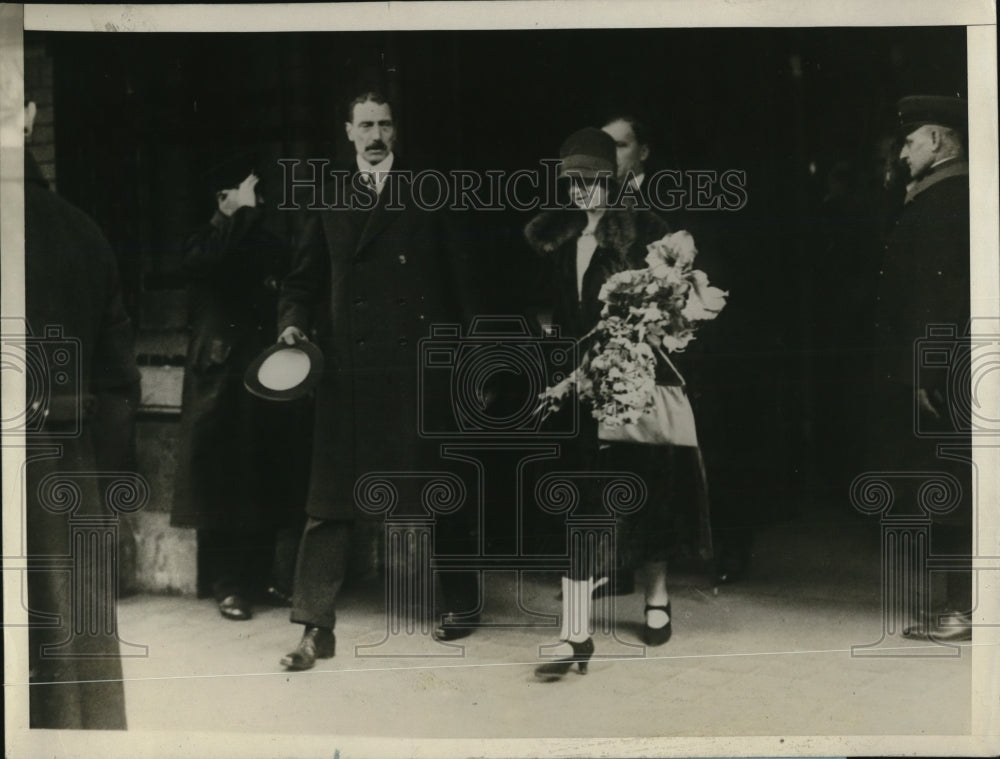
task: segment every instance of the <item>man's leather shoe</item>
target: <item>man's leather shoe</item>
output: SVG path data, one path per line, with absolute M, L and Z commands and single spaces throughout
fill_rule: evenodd
M 928 639 L 943 642 L 969 641 L 972 637 L 972 631 L 971 612 L 951 612 L 940 616 L 929 626 L 922 624 L 918 624 L 906 627 L 903 631 L 903 637 L 911 639 Z
M 252 618 L 251 604 L 242 595 L 234 594 L 226 597 L 218 603 L 218 608 L 221 615 L 228 619 L 238 621 L 245 621 Z
M 457 619 L 459 615 L 450 612 L 442 615 L 440 624 L 434 629 L 433 634 L 434 638 L 439 641 L 446 642 L 460 639 L 471 635 L 477 628 L 479 620 L 479 614 L 473 616 L 470 620 L 459 623 Z
M 281 664 L 289 670 L 295 671 L 308 670 L 314 666 L 316 659 L 332 658 L 335 654 L 335 637 L 332 629 L 308 626 L 305 631 L 296 649 L 285 656 L 281 659 Z

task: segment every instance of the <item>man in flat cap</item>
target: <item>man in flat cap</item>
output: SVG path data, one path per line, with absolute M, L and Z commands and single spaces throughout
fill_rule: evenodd
M 957 505 L 942 515 L 934 514 L 930 548 L 934 555 L 969 556 L 971 552 L 971 467 L 968 461 L 960 462 L 939 455 L 939 443 L 968 447 L 969 409 L 960 403 L 962 377 L 968 382 L 969 345 L 967 331 L 970 314 L 969 207 L 968 165 L 966 155 L 967 107 L 965 101 L 954 97 L 910 96 L 898 101 L 898 114 L 903 145 L 898 158 L 910 173 L 904 205 L 885 246 L 876 307 L 876 410 L 872 441 L 877 447 L 871 463 L 882 469 L 940 479 L 956 478 L 962 490 Z M 971 635 L 971 569 L 947 572 L 947 593 L 944 599 L 922 599 L 922 617 L 904 629 L 904 636 L 949 640 L 969 639 Z M 927 342 L 929 326 L 946 335 L 948 364 L 944 371 L 927 371 L 918 360 L 921 341 Z M 927 517 L 918 480 L 911 477 L 898 480 L 912 483 L 905 492 L 898 486 L 895 501 L 899 509 L 911 508 L 917 516 Z

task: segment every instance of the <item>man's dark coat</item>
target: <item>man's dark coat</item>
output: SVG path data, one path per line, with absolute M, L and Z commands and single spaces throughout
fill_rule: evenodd
M 244 372 L 256 356 L 275 342 L 275 318 L 279 283 L 290 268 L 291 253 L 286 243 L 265 228 L 261 207 L 242 207 L 229 218 L 219 212 L 186 242 L 183 269 L 189 281 L 189 319 L 191 334 L 183 387 L 181 434 L 172 521 L 175 526 L 231 530 L 265 529 L 282 525 L 303 505 L 307 467 L 309 407 L 303 401 L 289 402 L 266 401 L 251 395 L 244 386 Z
M 125 709 L 118 641 L 113 634 L 72 634 L 74 624 L 84 624 L 81 608 L 73 603 L 75 588 L 89 594 L 79 602 L 110 602 L 112 606 L 98 611 L 114 620 L 114 597 L 97 592 L 104 585 L 99 568 L 84 562 L 73 573 L 54 570 L 51 564 L 82 556 L 70 546 L 71 523 L 92 517 L 116 520 L 119 513 L 108 509 L 110 479 L 94 475 L 99 472 L 119 473 L 114 480 L 136 478 L 125 473 L 132 467 L 133 416 L 138 399 L 139 375 L 135 364 L 131 324 L 122 302 L 116 260 L 102 233 L 88 216 L 49 190 L 32 156 L 26 153 L 25 210 L 25 294 L 28 325 L 45 358 L 37 373 L 28 372 L 28 401 L 33 421 L 45 416 L 44 424 L 30 423 L 26 434 L 27 536 L 29 563 L 27 603 L 32 611 L 29 660 L 31 669 L 30 723 L 33 728 L 125 729 Z M 41 646 L 54 646 L 58 650 L 42 655 Z M 129 487 L 141 499 L 141 488 L 133 482 Z
M 370 203 L 352 179 L 357 167 L 343 170 L 352 176 L 327 186 L 323 199 L 337 207 L 311 212 L 299 241 L 295 266 L 280 289 L 278 330 L 291 326 L 313 333 L 325 357 L 325 370 L 316 392 L 315 428 L 307 514 L 320 519 L 354 519 L 356 502 L 377 503 L 377 491 L 355 492 L 355 486 L 373 482 L 383 472 L 398 490 L 399 509 L 419 509 L 426 474 L 442 469 L 437 441 L 420 436 L 418 411 L 422 403 L 425 414 L 449 414 L 451 399 L 443 392 L 421 393 L 421 340 L 430 336 L 432 324 L 462 324 L 469 309 L 464 304 L 469 288 L 466 260 L 454 244 L 442 211 L 423 210 L 414 203 L 398 159 L 373 210 L 352 210 L 349 206 Z

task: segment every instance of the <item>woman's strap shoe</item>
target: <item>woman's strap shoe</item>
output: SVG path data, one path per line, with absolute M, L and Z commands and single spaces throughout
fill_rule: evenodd
M 285 656 L 281 659 L 281 664 L 289 670 L 298 671 L 311 669 L 315 664 L 316 659 L 323 659 L 332 658 L 335 654 L 335 636 L 332 629 L 309 626 L 305 631 L 296 649 Z
M 538 665 L 535 670 L 535 675 L 547 683 L 561 679 L 571 668 L 573 664 L 577 664 L 581 675 L 587 673 L 589 661 L 593 654 L 595 649 L 592 637 L 582 642 L 566 641 L 560 642 L 568 643 L 572 650 L 571 656 Z
M 669 641 L 672 635 L 672 620 L 671 605 L 669 602 L 664 606 L 645 605 L 644 614 L 648 614 L 651 611 L 662 611 L 667 615 L 668 621 L 663 627 L 652 627 L 646 622 L 643 631 L 643 639 L 644 643 L 650 646 L 659 646 L 664 644 Z

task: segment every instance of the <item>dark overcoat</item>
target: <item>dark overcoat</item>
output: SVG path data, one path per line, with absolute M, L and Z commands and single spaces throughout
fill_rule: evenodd
M 567 210 L 543 212 L 526 226 L 525 235 L 530 245 L 549 262 L 553 315 L 552 320 L 563 336 L 581 338 L 597 324 L 603 304 L 598 297 L 602 285 L 613 274 L 623 270 L 646 268 L 647 244 L 662 238 L 672 230 L 653 212 L 625 210 L 605 211 L 594 232 L 597 244 L 578 294 L 576 267 L 576 243 L 587 222 L 583 211 Z M 581 432 L 575 445 L 567 450 L 584 470 L 606 468 L 609 462 L 633 461 L 635 472 L 646 480 L 651 492 L 660 496 L 645 508 L 641 525 L 655 524 L 644 517 L 656 513 L 655 525 L 673 525 L 670 529 L 659 529 L 664 551 L 685 543 L 705 559 L 711 555 L 711 537 L 708 501 L 699 451 L 695 448 L 676 448 L 668 445 L 654 452 L 643 450 L 622 456 L 619 449 L 608 455 L 598 444 L 596 423 L 586 410 L 581 416 Z M 632 519 L 631 542 L 646 542 L 634 527 L 640 523 Z M 683 374 L 683 358 L 675 355 L 670 358 Z
M 305 401 L 281 402 L 261 400 L 244 389 L 244 372 L 257 355 L 276 341 L 275 318 L 279 283 L 291 266 L 291 248 L 266 228 L 261 207 L 242 207 L 229 218 L 217 211 L 211 221 L 186 240 L 183 270 L 188 280 L 190 339 L 183 386 L 181 432 L 172 520 L 173 526 L 235 530 L 265 529 L 285 524 L 303 507 L 307 462 L 303 460 L 308 450 L 309 408 Z
M 74 555 L 70 538 L 74 521 L 105 517 L 112 525 L 120 514 L 110 509 L 112 479 L 94 476 L 98 472 L 109 472 L 136 496 L 135 506 L 142 505 L 142 490 L 134 473 L 133 418 L 139 395 L 139 375 L 135 364 L 131 323 L 123 305 L 115 258 L 100 230 L 86 215 L 50 191 L 31 155 L 26 153 L 25 210 L 25 277 L 26 317 L 41 359 L 27 376 L 30 413 L 26 437 L 27 521 L 28 573 L 28 605 L 36 615 L 55 615 L 55 627 L 35 615 L 30 633 L 30 725 L 39 728 L 125 728 L 125 717 L 119 644 L 113 633 L 72 635 L 73 624 L 83 624 L 81 606 L 74 605 L 74 589 L 94 590 L 104 586 L 94 567 L 84 563 L 71 573 L 52 568 Z M 55 655 L 40 656 L 40 646 L 58 646 L 68 640 Z M 77 600 L 77 604 L 96 600 L 91 596 Z M 113 604 L 115 596 L 102 596 Z
M 463 324 L 467 313 L 467 258 L 454 241 L 443 212 L 422 209 L 414 203 L 398 159 L 373 210 L 350 210 L 359 195 L 352 176 L 325 189 L 323 198 L 334 207 L 310 213 L 298 242 L 295 267 L 283 283 L 279 304 L 279 331 L 291 325 L 313 335 L 325 357 L 325 370 L 316 391 L 315 427 L 307 513 L 320 519 L 353 519 L 356 515 L 355 486 L 364 478 L 384 473 L 398 493 L 397 509 L 419 508 L 424 480 L 418 475 L 442 469 L 436 442 L 420 435 L 418 409 L 422 403 L 425 414 L 447 413 L 449 398 L 421 392 L 421 340 L 430 336 L 432 324 Z M 343 167 L 344 172 L 357 172 L 356 167 Z M 373 504 L 375 496 L 360 499 Z
M 970 207 L 968 169 L 963 160 L 942 164 L 912 189 L 887 239 L 880 273 L 875 327 L 876 371 L 872 404 L 869 459 L 872 470 L 951 471 L 965 483 L 966 496 L 952 515 L 960 523 L 971 519 L 970 466 L 960 465 L 937 456 L 938 442 L 963 443 L 953 436 L 936 438 L 936 430 L 943 433 L 969 427 L 968 388 L 961 385 L 969 382 L 969 340 L 965 334 L 970 314 Z M 920 415 L 921 435 L 915 434 L 915 389 L 926 389 L 943 413 L 939 423 Z M 954 336 L 936 340 L 934 361 L 921 360 L 921 345 L 927 346 L 927 329 L 931 324 L 954 328 Z M 934 366 L 944 355 L 948 355 L 944 366 Z
M 941 178 L 929 177 L 924 188 L 906 201 L 885 245 L 880 275 L 875 327 L 879 380 L 913 387 L 915 383 L 914 364 L 914 347 L 917 341 L 926 336 L 926 326 L 933 324 L 955 325 L 959 334 L 963 333 L 970 314 L 969 221 L 970 208 L 967 166 L 959 161 L 949 172 L 942 165 Z M 931 389 L 945 390 L 944 375 L 923 374 L 919 381 L 936 383 Z

